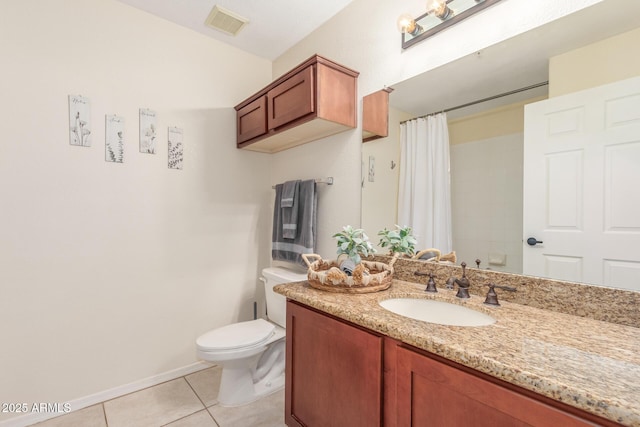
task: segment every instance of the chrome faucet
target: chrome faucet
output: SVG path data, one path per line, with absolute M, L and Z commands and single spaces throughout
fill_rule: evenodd
M 456 297 L 464 299 L 470 298 L 469 292 L 470 284 L 469 280 L 466 276 L 466 262 L 461 262 L 462 272 L 462 278 L 455 278 L 452 282 L 452 289 L 454 284 L 458 284 L 458 292 L 456 293 Z

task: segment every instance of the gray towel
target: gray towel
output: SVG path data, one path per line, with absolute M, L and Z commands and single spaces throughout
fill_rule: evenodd
M 301 180 L 296 180 L 294 181 L 288 181 L 283 184 L 282 195 L 280 202 L 280 206 L 282 210 L 283 223 L 282 238 L 294 240 L 297 234 L 298 204 L 299 184 Z
M 283 185 L 283 191 L 280 206 L 283 208 L 287 207 L 291 207 L 294 205 L 294 201 L 297 197 L 298 193 L 298 186 L 301 180 L 297 180 L 293 181 L 286 181 Z
M 272 259 L 275 260 L 291 262 L 306 266 L 300 255 L 304 253 L 316 253 L 317 195 L 315 188 L 315 180 L 306 180 L 299 183 L 298 188 L 299 190 L 297 206 L 297 228 L 298 232 L 296 236 L 293 240 L 283 238 L 283 219 L 281 203 L 283 188 L 283 184 L 276 185 L 276 189 L 273 224 L 272 241 Z

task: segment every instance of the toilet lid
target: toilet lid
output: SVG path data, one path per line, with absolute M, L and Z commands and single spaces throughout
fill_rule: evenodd
M 256 319 L 256 320 L 241 322 L 221 327 L 201 335 L 196 342 L 198 349 L 205 351 L 210 350 L 229 350 L 254 346 L 266 341 L 272 336 L 275 330 L 275 325 L 263 319 Z

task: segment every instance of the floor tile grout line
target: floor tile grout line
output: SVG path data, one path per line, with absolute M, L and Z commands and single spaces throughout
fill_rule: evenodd
M 105 426 L 108 427 L 109 427 L 108 418 L 107 420 L 106 410 L 104 404 L 104 402 L 100 402 L 100 405 L 102 408 L 103 417 L 105 422 Z
M 208 409 L 209 408 L 204 401 L 199 395 L 193 386 L 189 381 L 186 375 L 184 377 L 185 380 L 196 396 L 200 401 L 203 405 L 204 409 L 212 419 L 216 425 L 216 426 L 220 427 L 220 426 L 215 418 Z M 211 407 L 216 406 L 215 402 Z M 215 364 L 214 367 L 216 366 Z
M 216 426 L 221 427 L 221 426 L 210 411 L 209 411 L 208 407 L 207 409 L 205 409 L 214 422 Z
M 166 384 L 170 382 L 182 379 L 185 381 L 203 407 L 205 411 L 207 408 L 203 401 L 200 398 L 191 385 L 187 379 L 185 374 L 185 376 L 178 377 L 161 382 L 157 384 L 146 387 L 139 390 L 134 391 L 100 402 L 100 405 L 102 405 L 106 426 L 109 427 L 107 418 L 106 409 L 105 403 L 109 402 L 146 390 L 154 388 L 161 385 Z M 169 424 L 178 420 L 192 415 L 198 412 L 203 409 L 199 409 L 192 413 L 163 425 L 163 426 Z
M 203 410 L 206 410 L 206 407 L 187 379 L 186 376 L 183 376 L 175 379 L 182 379 L 192 391 L 194 395 L 202 405 L 202 408 L 197 410 L 196 411 L 179 418 L 171 421 L 169 422 L 160 427 L 163 427 L 169 425 L 172 423 L 177 421 L 191 416 Z
M 110 427 L 108 421 L 106 403 L 146 390 L 181 379 L 185 381 L 203 407 L 194 412 L 183 417 L 179 418 L 161 426 L 162 427 L 169 425 L 174 422 L 191 416 L 203 410 L 209 415 L 214 422 L 216 426 L 220 427 L 220 425 L 213 415 L 209 410 L 209 408 L 216 406 L 217 402 L 208 407 L 204 401 L 199 395 L 187 378 L 187 376 L 195 374 L 194 373 L 171 379 L 134 391 L 99 402 L 98 402 L 93 405 L 100 405 L 102 410 L 102 417 L 105 423 L 106 427 Z M 210 368 L 216 367 L 215 365 Z
M 182 378 L 186 378 L 183 375 L 182 377 L 178 377 L 171 379 L 152 385 L 136 390 L 117 396 L 110 398 L 99 403 L 105 404 L 105 403 L 113 401 L 133 394 L 159 386 Z
M 207 406 L 203 400 L 199 395 L 195 389 L 186 377 L 187 376 L 182 377 L 184 378 L 188 385 L 194 393 L 205 409 L 207 408 Z
M 177 419 L 171 421 L 171 422 L 162 425 L 159 427 L 165 427 L 169 426 L 174 423 L 192 416 L 200 412 L 205 412 L 211 417 L 215 424 L 219 427 L 219 425 L 207 409 L 206 406 L 204 409 L 200 409 L 197 411 L 193 413 L 189 414 Z
M 177 380 L 183 378 L 187 383 L 190 389 L 191 389 L 202 404 L 203 408 L 181 417 L 173 420 L 167 423 L 161 425 L 161 427 L 170 427 L 172 424 L 190 417 L 195 415 L 204 410 L 208 413 L 208 416 L 214 421 L 214 426 L 219 427 L 223 426 L 217 420 L 214 415 L 210 410 L 212 408 L 218 405 L 217 403 L 207 408 L 206 406 L 198 394 L 196 393 L 194 388 L 187 378 L 187 376 L 175 378 Z M 101 405 L 102 411 L 103 411 L 102 418 L 106 426 L 108 427 L 109 423 L 106 415 L 106 411 L 104 406 L 104 402 L 99 402 L 94 405 Z M 286 424 L 279 425 L 279 427 L 286 427 Z M 93 418 L 94 420 L 97 418 Z

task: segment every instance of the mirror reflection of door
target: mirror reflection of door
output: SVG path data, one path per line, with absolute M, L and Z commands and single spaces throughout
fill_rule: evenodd
M 525 109 L 524 217 L 523 274 L 533 275 L 636 290 L 640 290 L 640 162 L 640 76 L 527 105 Z M 531 245 L 525 242 L 530 235 L 542 243 Z

